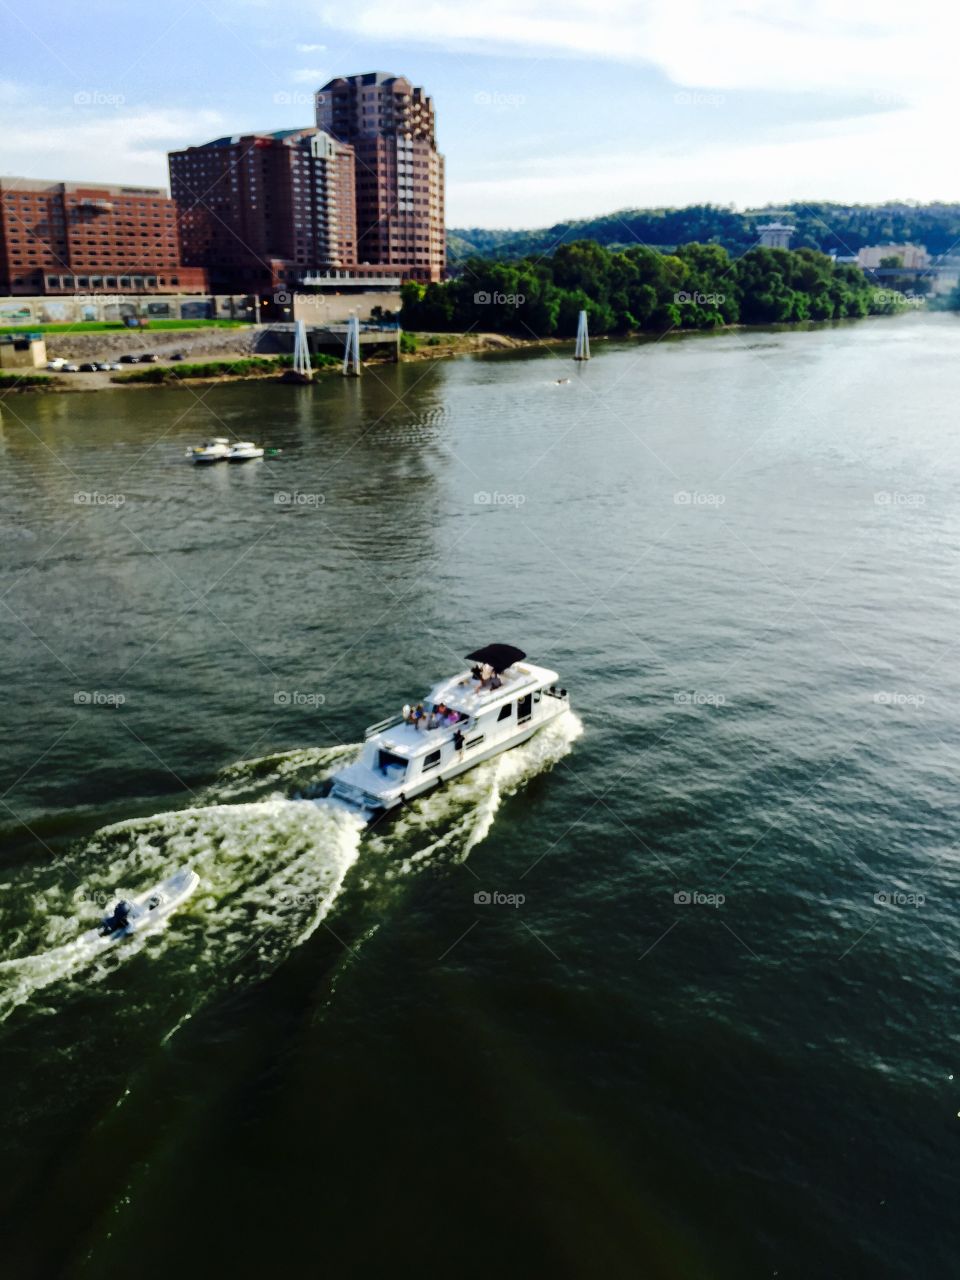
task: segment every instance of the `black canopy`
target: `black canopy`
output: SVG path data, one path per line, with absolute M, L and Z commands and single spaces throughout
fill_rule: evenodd
M 482 664 L 487 663 L 495 672 L 500 673 L 515 662 L 523 660 L 527 655 L 518 648 L 505 644 L 490 644 L 466 655 L 467 659 Z

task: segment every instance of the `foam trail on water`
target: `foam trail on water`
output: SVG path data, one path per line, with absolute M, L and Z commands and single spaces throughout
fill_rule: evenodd
M 20 934 L 20 946 L 32 945 L 32 953 L 0 961 L 0 1022 L 37 992 L 84 970 L 86 981 L 101 979 L 145 951 L 156 961 L 172 947 L 183 947 L 183 965 L 192 966 L 202 986 L 213 987 L 241 963 L 264 972 L 313 932 L 331 908 L 359 851 L 363 824 L 354 816 L 327 805 L 275 799 L 261 802 L 170 812 L 105 827 L 69 860 L 72 870 L 81 876 L 81 887 L 72 891 L 58 879 L 35 887 L 32 917 Z M 96 924 L 108 903 L 151 887 L 180 866 L 190 866 L 202 880 L 195 894 L 158 926 L 112 943 L 77 937 Z
M 419 864 L 445 856 L 462 862 L 489 832 L 504 798 L 513 794 L 533 778 L 550 769 L 571 750 L 573 744 L 583 731 L 583 724 L 573 712 L 567 710 L 525 743 L 478 766 L 414 802 L 392 822 L 385 834 L 370 836 L 367 843 L 372 850 L 388 859 L 410 844 L 423 841 L 416 850 L 392 865 L 387 861 L 385 873 L 388 877 L 409 872 Z
M 408 806 L 381 828 L 366 835 L 362 820 L 338 804 L 287 798 L 313 795 L 321 782 L 358 751 L 355 743 L 280 753 L 230 766 L 200 797 L 201 805 L 104 827 L 59 863 L 24 872 L 17 881 L 18 894 L 0 900 L 0 1022 L 45 989 L 61 984 L 69 990 L 90 992 L 118 975 L 130 961 L 160 963 L 165 982 L 183 988 L 179 1026 L 212 991 L 265 974 L 314 933 L 335 905 L 347 875 L 363 852 L 365 864 L 362 887 L 371 888 L 443 858 L 461 861 L 487 836 L 504 799 L 563 759 L 584 729 L 579 718 L 567 710 L 525 743 L 490 760 Z M 116 898 L 141 893 L 185 865 L 200 875 L 200 887 L 178 910 L 148 929 L 116 942 L 82 938 Z
M 220 772 L 215 782 L 198 794 L 197 800 L 200 805 L 268 798 L 275 795 L 293 796 L 300 794 L 308 795 L 333 772 L 358 753 L 361 744 L 341 744 L 331 747 L 302 748 L 235 763 Z

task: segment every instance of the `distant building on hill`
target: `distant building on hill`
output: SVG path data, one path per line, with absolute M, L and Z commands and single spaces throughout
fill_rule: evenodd
M 898 258 L 900 266 L 908 270 L 922 270 L 930 265 L 930 256 L 924 246 L 888 244 L 861 248 L 857 256 L 857 264 L 864 270 L 875 270 L 880 268 L 884 259 Z
M 760 247 L 773 248 L 789 249 L 791 239 L 796 229 L 794 225 L 777 222 L 774 222 L 757 227 Z

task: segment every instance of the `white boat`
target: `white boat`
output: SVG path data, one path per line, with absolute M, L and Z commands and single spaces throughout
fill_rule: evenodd
M 372 819 L 490 758 L 529 739 L 534 733 L 568 709 L 567 689 L 557 688 L 558 673 L 525 661 L 526 654 L 512 646 L 495 643 L 466 656 L 477 665 L 437 684 L 422 701 L 423 715 L 417 719 L 417 710 L 406 706 L 401 713 L 368 728 L 359 758 L 333 775 L 331 797 Z
M 212 464 L 226 459 L 232 450 L 229 440 L 224 437 L 215 437 L 210 440 L 189 450 L 187 455 L 197 464 Z
M 227 461 L 231 463 L 240 463 L 258 459 L 264 457 L 264 449 L 249 441 L 236 443 L 230 450 L 227 456 Z
M 152 888 L 133 898 L 118 901 L 102 920 L 99 927 L 84 934 L 81 940 L 85 942 L 99 939 L 112 942 L 128 936 L 172 914 L 195 890 L 200 882 L 199 876 L 189 868 L 182 868 Z

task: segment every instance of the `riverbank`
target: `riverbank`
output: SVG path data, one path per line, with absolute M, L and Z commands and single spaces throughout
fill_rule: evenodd
M 116 387 L 187 386 L 250 380 L 276 380 L 290 366 L 285 354 L 255 355 L 263 330 L 251 329 L 238 337 L 236 330 L 191 335 L 178 332 L 179 342 L 160 344 L 172 349 L 155 352 L 160 358 L 147 366 L 131 365 L 129 371 L 62 374 L 27 370 L 0 375 L 0 396 L 32 393 L 70 393 L 108 390 Z M 542 346 L 541 340 L 516 338 L 489 333 L 443 334 L 409 334 L 417 348 L 401 353 L 402 362 L 446 358 L 461 355 Z M 101 346 L 93 349 L 99 335 L 70 335 L 69 349 L 60 350 L 51 342 L 49 356 L 80 362 L 113 358 L 145 349 L 144 335 L 110 334 L 111 348 L 105 355 Z M 173 359 L 174 352 L 191 357 L 189 369 L 208 364 L 212 373 L 181 374 L 185 362 Z M 364 358 L 364 365 L 393 364 L 391 356 L 377 354 Z M 339 371 L 339 361 L 314 367 L 317 375 Z M 239 367 L 234 374 L 223 367 L 232 362 Z M 561 340 L 547 340 L 552 346 Z M 146 371 L 155 376 L 141 377 Z
M 235 330 L 175 335 L 180 341 L 154 345 L 170 348 L 156 353 L 159 359 L 148 366 L 131 365 L 126 371 L 67 374 L 44 373 L 34 370 L 0 373 L 0 402 L 8 395 L 88 392 L 131 387 L 187 387 L 246 381 L 278 381 L 290 362 L 285 353 L 262 354 L 257 349 L 266 334 L 277 336 L 268 326 L 252 327 L 240 334 Z M 527 337 L 488 332 L 404 332 L 400 361 L 404 363 L 501 352 L 572 347 L 572 339 Z M 730 332 L 796 332 L 849 326 L 885 316 L 763 325 L 729 324 L 710 329 L 639 330 L 617 335 L 601 335 L 591 340 L 595 351 L 605 342 L 658 342 L 665 339 L 708 338 Z M 110 351 L 110 357 L 145 349 L 143 334 L 110 334 L 110 338 L 124 341 L 123 351 Z M 187 361 L 172 359 L 174 352 L 190 357 L 188 366 L 210 365 L 213 372 L 184 375 Z M 82 362 L 99 358 L 89 347 L 84 353 L 66 355 L 55 348 L 49 354 Z M 395 363 L 391 355 L 375 354 L 364 358 L 364 365 L 387 365 Z M 317 375 L 340 372 L 339 358 L 330 364 L 314 368 Z M 87 343 L 96 342 L 97 335 L 70 335 L 71 351 L 82 338 Z M 234 362 L 239 371 L 229 372 L 223 366 Z M 153 376 L 141 377 L 148 369 Z

